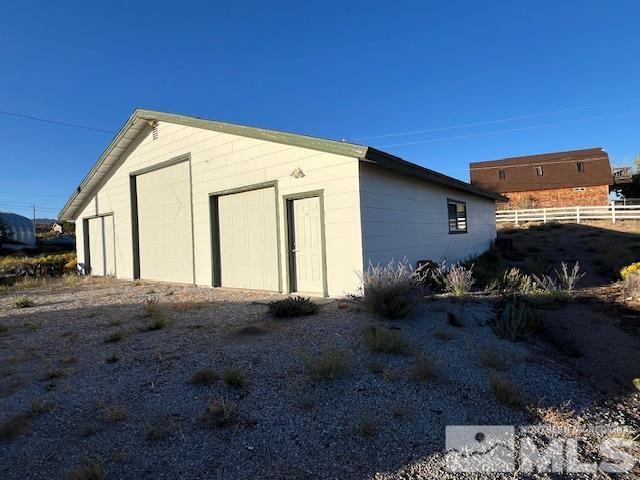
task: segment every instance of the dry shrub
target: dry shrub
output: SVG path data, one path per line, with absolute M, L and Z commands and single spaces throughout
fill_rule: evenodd
M 83 465 L 78 467 L 68 472 L 65 477 L 68 480 L 105 480 L 105 475 L 101 466 L 101 465 L 94 461 L 88 461 Z
M 361 418 L 358 422 L 355 428 L 356 433 L 360 436 L 366 438 L 374 438 L 378 436 L 378 428 L 375 421 L 369 416 L 367 415 Z
M 631 297 L 636 298 L 640 297 L 640 274 L 636 273 L 627 274 L 621 284 L 622 290 L 625 297 Z
M 125 337 L 125 332 L 121 329 L 120 329 L 106 337 L 104 341 L 104 343 L 113 343 L 118 342 L 124 339 Z
M 574 410 L 571 406 L 569 402 L 563 404 L 556 407 L 539 407 L 535 408 L 533 413 L 538 417 L 541 422 L 555 427 L 568 428 L 574 428 L 579 422 L 579 421 Z
M 562 262 L 560 272 L 555 268 L 555 278 L 549 275 L 541 275 L 539 278 L 536 274 L 532 275 L 533 278 L 543 292 L 547 294 L 559 296 L 573 296 L 578 282 L 586 273 L 580 273 L 579 262 L 576 262 L 570 271 L 566 263 Z
M 15 308 L 27 308 L 35 306 L 35 303 L 28 297 L 24 295 L 17 295 L 13 297 L 12 302 Z
M 218 381 L 220 377 L 218 373 L 214 370 L 210 368 L 205 368 L 194 372 L 188 380 L 188 383 L 195 384 L 202 384 L 207 385 L 212 384 Z
M 433 379 L 437 374 L 437 370 L 435 358 L 430 355 L 427 356 L 421 353 L 417 353 L 414 358 L 411 370 L 411 379 L 415 381 L 422 382 Z
M 167 422 L 161 421 L 155 421 L 145 426 L 145 440 L 152 442 L 159 441 L 164 439 L 168 436 L 171 431 Z
M 474 273 L 473 275 L 474 263 L 468 266 L 460 263 L 447 267 L 446 262 L 443 261 L 430 270 L 430 274 L 433 282 L 440 291 L 451 294 L 455 296 L 464 296 L 469 294 L 475 282 Z
M 163 329 L 169 325 L 169 321 L 161 308 L 157 297 L 151 297 L 146 300 L 144 306 L 145 314 L 150 317 L 152 321 L 146 328 L 147 331 L 151 331 Z
M 115 404 L 104 407 L 104 416 L 105 420 L 116 422 L 126 420 L 128 416 L 127 412 L 124 406 L 119 404 Z
M 120 359 L 118 355 L 115 353 L 114 353 L 105 359 L 106 363 L 111 364 L 117 363 Z
M 513 267 L 507 270 L 506 270 L 500 283 L 499 287 L 502 293 L 509 294 L 524 294 L 524 295 L 536 293 L 537 289 L 536 283 L 531 275 L 523 274 L 517 267 Z
M 523 408 L 525 404 L 525 401 L 520 391 L 517 386 L 505 378 L 492 372 L 489 375 L 489 382 L 492 393 L 498 402 L 511 408 L 518 409 Z
M 380 326 L 371 325 L 365 327 L 362 332 L 364 342 L 370 352 L 382 353 L 407 354 L 410 349 L 410 345 L 401 332 L 397 330 L 393 330 Z
M 440 340 L 444 341 L 448 341 L 453 339 L 454 337 L 449 331 L 440 329 L 435 332 L 434 331 L 434 336 Z
M 419 282 L 416 278 L 414 270 L 406 258 L 399 263 L 392 260 L 385 266 L 370 264 L 360 277 L 361 285 L 362 301 L 366 308 L 376 315 L 389 319 L 399 319 L 407 317 L 411 312 L 419 295 Z
M 504 354 L 498 350 L 494 347 L 490 348 L 482 350 L 482 362 L 485 367 L 497 370 L 506 370 L 507 364 L 507 360 Z
M 348 367 L 347 356 L 343 351 L 335 347 L 326 347 L 317 355 L 310 355 L 302 354 L 302 359 L 308 373 L 312 378 L 324 380 L 331 380 L 339 378 L 345 375 Z
M 237 417 L 238 407 L 236 403 L 222 398 L 221 398 L 210 401 L 205 410 L 201 415 L 200 419 L 206 423 L 206 424 L 220 428 L 226 427 L 234 423 Z
M 243 371 L 238 368 L 228 368 L 223 373 L 223 380 L 225 384 L 229 387 L 237 389 L 243 388 L 246 384 L 246 378 Z
M 9 418 L 0 425 L 0 440 L 5 441 L 10 441 L 26 432 L 29 416 L 27 413 L 20 413 Z

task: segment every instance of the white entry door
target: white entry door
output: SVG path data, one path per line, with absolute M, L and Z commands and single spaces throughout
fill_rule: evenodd
M 322 250 L 320 204 L 320 197 L 310 197 L 308 198 L 296 199 L 292 201 L 290 213 L 292 217 L 293 232 L 291 245 L 292 249 L 293 270 L 295 275 L 295 291 L 303 293 L 312 293 L 323 294 Z

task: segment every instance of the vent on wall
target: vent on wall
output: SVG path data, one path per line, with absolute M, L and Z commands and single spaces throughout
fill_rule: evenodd
M 153 125 L 152 134 L 152 138 L 153 140 L 157 140 L 158 138 L 158 124 L 156 121 Z

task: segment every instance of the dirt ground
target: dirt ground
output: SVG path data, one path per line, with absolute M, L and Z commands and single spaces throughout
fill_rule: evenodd
M 568 364 L 596 390 L 606 396 L 633 392 L 632 379 L 640 375 L 640 305 L 637 300 L 625 299 L 614 285 L 618 278 L 620 268 L 640 259 L 640 222 L 626 221 L 613 224 L 609 222 L 593 222 L 585 224 L 529 224 L 516 229 L 512 226 L 499 230 L 499 238 L 510 239 L 513 243 L 512 251 L 505 253 L 506 262 L 523 270 L 540 275 L 560 268 L 561 261 L 571 266 L 578 261 L 585 275 L 578 286 L 585 287 L 575 300 L 543 310 L 546 327 L 546 341 L 551 342 L 565 356 L 564 361 Z
M 362 311 L 354 301 L 325 300 L 318 315 L 290 320 L 274 320 L 266 315 L 266 303 L 277 296 L 236 291 L 90 278 L 71 286 L 59 281 L 23 292 L 35 306 L 15 309 L 13 292 L 0 297 L 0 422 L 0 477 L 6 479 L 90 478 L 82 468 L 91 466 L 110 478 L 134 479 L 259 478 L 448 478 L 443 459 L 445 425 L 527 425 L 554 421 L 539 413 L 539 408 L 562 409 L 570 402 L 570 422 L 590 421 L 639 428 L 637 397 L 602 396 L 549 343 L 514 343 L 497 337 L 489 325 L 495 314 L 495 299 L 444 299 L 427 301 L 408 319 L 387 324 Z M 369 324 L 386 325 L 401 333 L 422 357 L 432 359 L 437 372 L 433 378 L 418 378 L 415 356 L 370 353 L 363 343 L 362 328 Z M 346 360 L 346 373 L 333 381 L 311 377 L 304 361 L 327 349 L 341 351 Z M 488 379 L 497 374 L 513 384 L 528 407 L 513 409 L 495 400 Z M 195 371 L 209 367 L 221 376 L 230 369 L 240 369 L 247 382 L 236 389 L 215 378 L 208 384 L 193 384 L 188 381 Z M 237 409 L 222 426 L 213 425 L 202 415 L 211 400 L 221 400 Z M 144 306 L 149 298 L 156 298 L 168 325 L 151 332 Z M 492 370 L 483 361 L 487 351 L 498 352 L 504 363 Z

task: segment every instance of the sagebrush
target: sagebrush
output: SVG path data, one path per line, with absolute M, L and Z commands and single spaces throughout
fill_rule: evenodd
M 519 298 L 512 298 L 506 305 L 502 311 L 497 317 L 494 323 L 494 328 L 497 334 L 512 341 L 518 340 L 532 333 L 543 331 L 543 323 L 537 311 L 523 300 Z
M 539 277 L 534 274 L 532 276 L 538 286 L 544 293 L 561 296 L 573 296 L 578 282 L 586 274 L 580 272 L 579 262 L 576 262 L 571 270 L 566 263 L 562 262 L 560 270 L 554 269 L 555 277 L 548 275 L 542 275 Z
M 411 312 L 416 302 L 420 292 L 420 279 L 416 278 L 415 271 L 406 258 L 398 262 L 392 260 L 384 266 L 370 264 L 360 277 L 361 285 L 362 300 L 365 307 L 373 313 L 383 318 L 390 319 L 399 319 L 407 317 Z
M 468 266 L 460 263 L 447 266 L 446 262 L 442 261 L 433 268 L 430 273 L 434 284 L 438 286 L 440 291 L 457 296 L 463 296 L 470 293 L 475 281 L 473 272 L 474 264 Z

